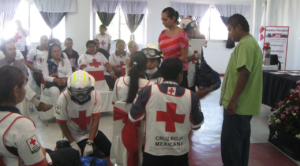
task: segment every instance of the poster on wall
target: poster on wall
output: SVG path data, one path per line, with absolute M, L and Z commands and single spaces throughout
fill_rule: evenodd
M 286 63 L 287 55 L 288 43 L 289 31 L 289 27 L 287 26 L 266 26 L 265 33 L 264 43 L 270 43 L 271 51 L 271 55 L 275 54 L 278 55 L 278 59 L 281 63 L 282 68 L 285 70 L 286 70 Z

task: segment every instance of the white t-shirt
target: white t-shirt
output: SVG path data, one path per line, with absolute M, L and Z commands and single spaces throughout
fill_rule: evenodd
M 91 92 L 91 100 L 86 103 L 81 105 L 76 103 L 72 100 L 71 101 L 71 96 L 68 90 L 67 90 L 60 94 L 58 101 L 57 100 L 56 115 L 56 122 L 59 123 L 67 123 L 67 125 L 72 135 L 73 139 L 77 142 L 79 142 L 84 139 L 89 138 L 90 131 L 92 122 L 92 117 L 100 116 L 101 114 L 101 97 L 99 92 L 95 91 L 95 90 Z
M 14 58 L 20 61 L 22 59 L 24 59 L 23 54 L 20 52 L 22 51 L 16 50 L 16 58 Z M 4 53 L 2 52 L 4 51 L 0 51 L 0 60 L 4 59 L 5 57 Z
M 19 114 L 15 113 L 9 114 L 12 112 L 4 111 L 0 111 L 0 131 L 1 135 L 0 142 L 1 140 L 0 151 L 1 155 L 5 165 L 9 166 L 10 165 L 18 165 L 22 166 L 29 165 L 41 165 L 45 162 L 44 160 L 44 156 L 41 150 L 41 146 L 40 141 L 37 134 L 34 122 L 24 117 Z M 11 149 L 15 149 L 19 156 L 17 156 L 10 151 L 3 147 L 10 147 Z M 6 115 L 11 114 L 8 116 Z M 1 136 L 4 135 L 4 137 Z
M 26 37 L 28 36 L 23 35 L 23 32 L 22 31 L 18 29 L 16 32 L 15 36 L 13 38 L 15 39 L 15 43 L 16 49 L 21 51 L 25 51 L 26 41 Z M 27 33 L 26 29 L 25 32 Z
M 42 72 L 44 79 L 44 81 L 49 82 L 53 82 L 53 79 L 57 76 L 59 78 L 70 77 L 72 74 L 72 70 L 70 62 L 68 58 L 63 58 L 60 62 L 58 66 L 57 73 L 57 75 L 54 75 L 50 76 L 49 73 L 48 65 L 47 61 L 44 61 L 43 65 L 42 66 Z M 65 64 L 62 64 L 62 60 L 63 62 Z M 52 58 L 51 61 L 54 61 Z
M 188 87 L 192 87 L 195 83 L 195 77 L 196 71 L 195 67 L 196 67 L 195 65 L 197 61 L 197 58 L 194 59 L 189 62 L 188 76 L 187 77 L 188 83 Z M 188 57 L 193 56 L 194 53 L 191 47 L 189 47 L 188 53 Z
M 27 58 L 27 62 L 33 63 L 33 66 L 38 69 L 42 69 L 42 66 L 44 59 L 48 59 L 44 57 L 47 57 L 48 55 L 48 51 L 46 50 L 47 51 L 42 51 L 35 48 L 31 50 L 30 51 L 28 54 Z
M 114 103 L 118 101 L 120 101 L 125 102 L 127 99 L 127 95 L 128 95 L 130 78 L 129 76 L 123 76 L 117 79 L 114 87 L 115 87 L 113 91 L 113 101 Z M 151 85 L 155 83 L 151 81 L 146 79 L 139 78 L 139 90 L 140 90 L 149 85 Z
M 117 66 L 118 68 L 122 68 L 126 63 L 126 59 L 130 59 L 129 56 L 130 58 L 130 54 L 126 52 L 125 53 L 123 56 L 117 55 L 116 56 L 116 52 L 112 54 L 111 55 L 109 58 L 109 62 L 111 66 Z
M 111 38 L 113 38 L 108 34 L 106 33 L 103 37 L 100 33 L 96 35 L 95 34 L 94 39 L 98 39 L 99 41 L 99 47 L 103 49 L 107 50 L 108 46 L 111 42 Z
M 104 69 L 104 75 L 110 75 L 107 71 L 106 66 L 105 66 L 108 62 L 108 61 L 102 53 L 98 52 L 97 53 L 93 55 L 89 54 L 83 54 L 79 57 L 78 62 L 78 64 L 79 68 L 83 66 L 87 67 L 88 68 L 92 68 L 96 69 L 100 67 L 101 65 Z M 97 81 L 96 77 L 95 80 Z

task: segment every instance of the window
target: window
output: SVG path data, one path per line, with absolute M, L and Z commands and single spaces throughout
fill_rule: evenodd
M 220 14 L 217 9 L 213 6 L 211 6 L 207 11 L 200 23 L 200 33 L 204 34 L 207 40 L 227 40 L 228 36 L 228 32 L 227 28 L 221 19 Z
M 29 37 L 27 37 L 27 43 L 29 44 L 32 42 L 39 42 L 42 35 L 45 35 L 50 36 L 51 31 L 50 29 L 43 19 L 34 3 L 29 4 L 28 2 L 22 1 L 21 1 L 13 19 L 8 26 L 4 29 L 3 34 L 4 39 L 6 39 L 11 38 L 15 33 L 15 29 L 16 31 L 17 27 L 15 23 L 16 20 L 20 20 L 22 23 L 23 28 L 29 32 Z M 53 29 L 53 38 L 57 38 L 61 41 L 65 41 L 65 18 L 63 18 L 59 24 Z
M 111 35 L 112 36 L 112 40 L 121 39 L 125 41 L 127 44 L 130 40 L 130 37 L 131 33 L 126 23 L 125 17 L 122 11 L 122 9 L 118 8 L 116 11 L 115 15 L 108 28 L 107 29 L 107 33 Z M 135 41 L 140 44 L 141 44 L 146 42 L 146 38 L 145 34 L 146 28 L 145 24 L 146 22 L 146 15 L 147 15 L 146 13 L 141 23 L 134 33 L 135 37 Z M 101 21 L 96 13 L 95 14 L 95 34 L 98 34 L 99 32 L 99 26 L 102 24 Z

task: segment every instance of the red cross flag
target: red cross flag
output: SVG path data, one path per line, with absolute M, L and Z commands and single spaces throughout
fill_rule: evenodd
M 167 94 L 172 95 L 174 95 L 175 97 L 176 91 L 176 87 L 168 87 L 168 89 Z
M 35 135 L 32 136 L 32 137 L 26 140 L 26 142 L 32 154 L 33 154 L 39 151 L 40 149 L 40 145 Z

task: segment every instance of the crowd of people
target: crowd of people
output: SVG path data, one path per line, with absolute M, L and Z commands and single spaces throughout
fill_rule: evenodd
M 73 48 L 73 39 L 67 38 L 64 42 L 65 50 L 62 50 L 60 41 L 54 38 L 50 39 L 46 36 L 41 36 L 39 46 L 29 51 L 25 62 L 12 40 L 8 40 L 1 46 L 0 75 L 0 132 L 3 136 L 1 139 L 4 144 L 0 144 L 0 154 L 5 165 L 17 165 L 19 161 L 24 165 L 44 165 L 61 164 L 67 162 L 76 165 L 78 157 L 94 155 L 96 151 L 100 151 L 105 159 L 110 157 L 112 144 L 102 131 L 98 130 L 100 117 L 102 110 L 100 93 L 104 91 L 113 91 L 113 102 L 124 102 L 132 105 L 128 116 L 129 122 L 145 121 L 145 134 L 142 166 L 185 166 L 189 165 L 188 161 L 189 143 L 188 135 L 190 131 L 199 129 L 204 122 L 199 100 L 214 90 L 209 87 L 195 87 L 196 68 L 194 62 L 204 53 L 195 53 L 190 49 L 189 40 L 193 38 L 200 39 L 206 38 L 197 31 L 197 23 L 190 18 L 182 19 L 180 26 L 178 21 L 179 13 L 169 6 L 163 10 L 161 16 L 162 22 L 166 29 L 162 31 L 158 38 L 158 44 L 149 43 L 139 51 L 139 47 L 135 41 L 129 41 L 128 46 L 129 53 L 125 51 L 126 42 L 117 39 L 115 52 L 110 55 L 111 43 L 111 37 L 107 32 L 107 28 L 104 24 L 99 27 L 100 33 L 94 36 L 94 40 L 86 41 L 86 52 L 80 55 Z M 224 78 L 221 95 L 220 104 L 224 106 L 224 119 L 221 138 L 222 158 L 224 166 L 244 166 L 248 164 L 250 137 L 250 121 L 253 115 L 258 115 L 261 97 L 257 96 L 262 89 L 260 82 L 262 81 L 261 68 L 261 52 L 255 40 L 249 33 L 249 26 L 246 20 L 242 15 L 236 14 L 229 18 L 227 24 L 230 37 L 239 43 L 233 52 Z M 55 106 L 56 121 L 68 142 L 67 147 L 53 151 L 45 150 L 41 144 L 33 121 L 21 115 L 16 105 L 24 100 L 32 101 L 38 111 L 46 111 Z M 28 71 L 38 87 L 45 86 L 42 89 L 44 94 L 51 97 L 54 105 L 46 104 L 38 100 L 35 93 L 28 84 Z M 67 157 L 63 159 L 56 157 L 63 153 Z

